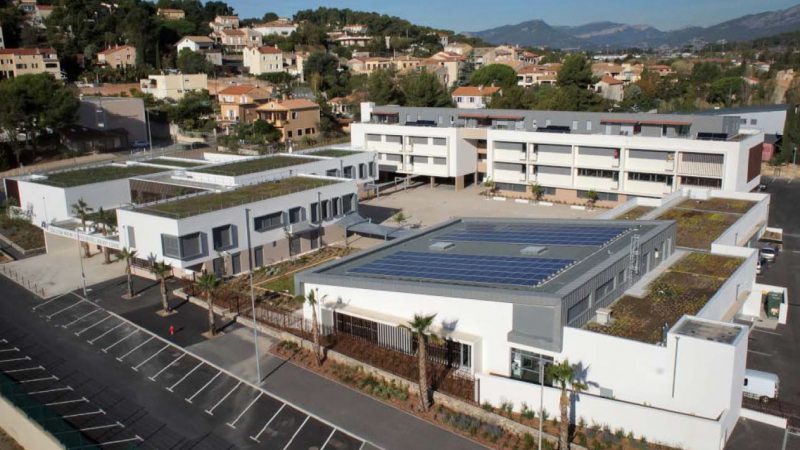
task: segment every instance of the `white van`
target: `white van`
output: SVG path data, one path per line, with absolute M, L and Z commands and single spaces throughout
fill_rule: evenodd
M 778 398 L 779 386 L 779 378 L 777 374 L 755 370 L 747 369 L 746 368 L 744 382 L 743 395 L 750 398 L 753 398 L 765 403 Z

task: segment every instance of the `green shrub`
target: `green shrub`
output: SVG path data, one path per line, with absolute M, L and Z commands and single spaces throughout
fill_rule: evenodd
M 489 412 L 494 412 L 494 408 L 492 404 L 490 402 L 486 401 L 485 401 L 481 404 L 481 408 Z

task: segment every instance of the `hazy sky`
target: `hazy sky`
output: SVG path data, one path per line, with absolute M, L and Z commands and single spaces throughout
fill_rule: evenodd
M 574 25 L 599 21 L 611 21 L 635 24 L 648 24 L 663 30 L 667 30 L 695 25 L 707 26 L 748 14 L 771 10 L 783 9 L 797 4 L 797 0 L 499 0 L 332 0 L 328 1 L 296 0 L 226 0 L 243 17 L 261 17 L 266 11 L 273 11 L 281 16 L 290 17 L 298 10 L 322 6 L 378 12 L 398 16 L 409 20 L 413 23 L 458 31 L 476 31 L 508 24 L 514 24 L 533 19 L 541 19 L 552 25 Z

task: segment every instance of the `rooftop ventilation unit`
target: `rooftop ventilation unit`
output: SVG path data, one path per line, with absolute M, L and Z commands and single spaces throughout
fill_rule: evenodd
M 544 254 L 547 250 L 547 246 L 528 246 L 521 249 L 520 252 L 522 255 L 531 256 L 535 256 Z
M 433 251 L 437 251 L 441 252 L 446 250 L 454 246 L 454 243 L 450 242 L 435 242 L 429 246 L 429 250 Z
M 612 324 L 612 313 L 611 309 L 607 308 L 598 308 L 596 311 L 596 322 L 600 325 L 606 326 Z

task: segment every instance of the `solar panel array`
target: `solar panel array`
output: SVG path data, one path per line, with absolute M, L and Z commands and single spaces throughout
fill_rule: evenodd
M 519 257 L 470 255 L 462 254 L 436 254 L 420 252 L 400 251 L 349 270 L 350 273 L 425 280 L 524 286 L 536 286 L 576 262 L 572 260 Z
M 438 239 L 448 241 L 459 241 L 535 245 L 582 245 L 601 246 L 625 233 L 629 229 L 624 227 L 567 225 L 555 224 L 551 225 L 501 224 L 466 224 L 463 230 L 455 230 L 437 237 Z

